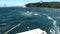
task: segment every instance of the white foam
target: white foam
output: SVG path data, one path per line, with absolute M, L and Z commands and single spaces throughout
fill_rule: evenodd
M 59 32 L 60 29 L 57 25 L 57 21 L 53 19 L 53 25 L 54 25 L 52 29 L 50 29 L 50 32 L 53 34 L 60 34 L 60 30 Z
M 22 15 L 25 16 L 36 16 L 40 14 L 35 12 L 25 11 L 27 12 L 23 12 Z
M 54 22 L 52 22 L 54 26 L 52 27 L 54 28 L 50 29 L 50 32 L 53 34 L 60 34 L 60 29 L 57 25 L 57 21 L 51 17 L 45 14 L 43 15 L 46 15 L 48 19 L 52 20 Z M 56 18 L 60 18 L 60 17 L 53 17 Z
M 51 19 L 52 21 L 52 17 L 48 16 L 47 15 L 48 19 Z
M 46 15 L 48 19 L 53 20 L 53 18 L 46 14 L 42 14 L 45 15 Z
M 33 15 L 40 15 L 38 13 L 34 13 Z

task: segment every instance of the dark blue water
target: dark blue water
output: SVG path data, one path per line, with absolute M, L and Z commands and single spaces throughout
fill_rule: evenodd
M 35 7 L 31 8 L 27 8 L 17 7 L 2 7 L 4 8 L 0 8 L 0 34 L 4 34 L 4 33 L 18 24 L 22 24 L 21 25 L 15 28 L 9 32 L 7 33 L 10 34 L 14 34 L 26 31 L 34 29 L 39 28 L 47 32 L 47 34 L 60 34 L 60 9 L 56 8 L 33 8 Z M 24 13 L 22 12 L 27 12 L 28 11 L 35 13 L 38 13 L 38 15 L 33 15 L 29 17 L 27 16 L 21 15 Z M 28 27 L 30 28 L 27 28 Z

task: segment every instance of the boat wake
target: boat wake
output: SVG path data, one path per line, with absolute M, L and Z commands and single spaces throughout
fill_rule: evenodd
M 51 33 L 54 34 L 60 34 L 60 30 L 58 26 L 57 25 L 57 21 L 52 18 L 53 17 L 48 16 L 48 20 L 49 19 L 53 21 L 52 24 L 53 22 L 53 28 L 51 29 L 50 30 Z

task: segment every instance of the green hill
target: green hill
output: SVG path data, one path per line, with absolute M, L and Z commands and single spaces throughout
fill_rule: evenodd
M 60 8 L 60 2 L 44 2 L 42 3 L 39 2 L 35 3 L 29 3 L 24 6 L 29 7 L 41 7 L 52 8 Z

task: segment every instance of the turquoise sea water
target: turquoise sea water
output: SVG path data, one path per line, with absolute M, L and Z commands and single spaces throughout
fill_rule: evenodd
M 21 25 L 15 28 L 9 32 L 7 33 L 10 34 L 14 34 L 26 31 L 34 29 L 39 28 L 46 31 L 47 33 L 48 34 L 60 34 L 60 8 L 39 8 L 35 7 L 29 8 L 15 7 L 2 7 L 4 8 L 0 8 L 0 34 L 3 34 L 9 30 L 14 27 L 18 24 L 22 24 Z M 26 16 L 22 15 L 24 12 L 27 12 L 27 11 L 39 14 L 37 15 Z M 28 29 L 28 27 L 29 27 L 29 28 Z

